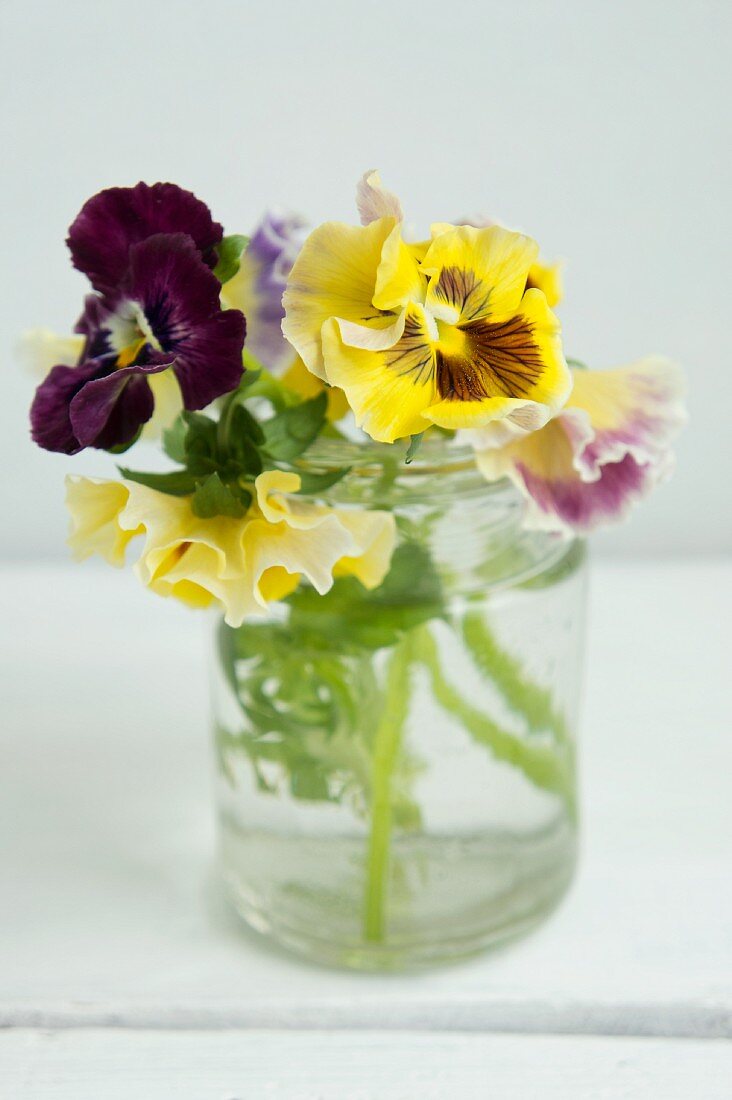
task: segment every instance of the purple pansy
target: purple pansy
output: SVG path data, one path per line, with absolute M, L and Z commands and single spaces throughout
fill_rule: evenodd
M 242 257 L 239 271 L 223 288 L 222 297 L 225 304 L 243 311 L 247 318 L 247 348 L 272 371 L 277 372 L 291 363 L 295 352 L 282 336 L 281 325 L 284 315 L 282 300 L 289 273 L 303 243 L 306 223 L 299 215 L 270 211 L 262 219 L 253 232 L 248 248 Z
M 73 454 L 88 446 L 108 449 L 128 444 L 153 413 L 154 401 L 148 377 L 172 368 L 186 409 L 199 409 L 237 386 L 241 376 L 245 321 L 240 311 L 220 309 L 220 283 L 211 270 L 212 250 L 222 228 L 212 221 L 208 209 L 193 196 L 169 184 L 139 185 L 131 189 L 114 189 L 89 200 L 71 229 L 69 240 L 75 264 L 85 270 L 100 293 L 89 295 L 75 330 L 85 336 L 84 350 L 78 366 L 55 366 L 38 389 L 30 412 L 33 440 L 46 449 Z M 186 211 L 190 216 L 189 228 L 184 227 Z M 167 231 L 182 224 L 182 231 Z

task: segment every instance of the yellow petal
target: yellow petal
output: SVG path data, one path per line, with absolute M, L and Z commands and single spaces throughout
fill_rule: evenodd
M 577 370 L 573 372 L 574 383 L 569 405 L 586 411 L 595 432 L 632 432 L 634 426 L 638 437 L 647 438 L 654 425 L 672 430 L 684 423 L 686 416 L 683 404 L 685 387 L 681 369 L 674 363 L 660 356 L 650 356 L 625 366 L 606 370 Z
M 527 290 L 514 317 L 502 322 L 482 320 L 462 325 L 451 334 L 452 344 L 440 345 L 435 377 L 438 401 L 423 412 L 426 418 L 445 428 L 475 428 L 506 416 L 525 428 L 535 429 L 565 403 L 571 388 L 571 377 L 562 352 L 559 323 L 549 309 L 540 290 Z
M 389 569 L 391 559 L 396 543 L 396 524 L 393 514 L 381 511 L 368 511 L 360 509 L 336 509 L 340 523 L 349 531 L 358 548 L 358 552 L 340 559 L 334 570 L 335 575 L 353 575 L 368 589 L 376 588 L 382 583 Z
M 449 229 L 434 238 L 421 265 L 423 272 L 431 277 L 426 299 L 427 308 L 439 319 L 451 324 L 472 322 L 489 318 L 495 323 L 509 319 L 516 313 L 526 286 L 529 271 L 538 254 L 538 247 L 532 239 L 494 225 L 483 229 L 465 226 Z
M 300 357 L 296 355 L 291 364 L 281 378 L 282 384 L 305 400 L 316 396 L 325 389 L 327 393 L 327 419 L 331 422 L 335 422 L 343 418 L 350 409 L 345 395 L 343 391 L 333 386 L 329 386 L 309 371 Z
M 55 365 L 73 366 L 77 364 L 83 351 L 85 339 L 82 335 L 61 336 L 48 329 L 38 328 L 26 332 L 22 335 L 18 348 L 18 354 L 25 367 L 30 373 L 39 378 L 44 378 Z
M 284 599 L 296 589 L 301 579 L 301 573 L 288 573 L 284 567 L 278 565 L 266 569 L 259 581 L 259 592 L 266 604 Z
M 292 268 L 283 300 L 285 311 L 282 331 L 310 370 L 319 377 L 329 381 L 321 343 L 321 332 L 324 322 L 335 317 L 361 324 L 389 325 L 393 319 L 383 315 L 372 303 L 384 243 L 394 228 L 394 219 L 387 216 L 361 228 L 333 222 L 323 224 L 310 234 Z
M 535 288 L 542 291 L 550 308 L 554 308 L 563 299 L 563 291 L 562 264 L 560 260 L 551 264 L 546 264 L 538 262 L 533 263 L 529 271 L 527 284 L 527 288 Z
M 422 414 L 434 401 L 436 395 L 434 375 L 434 351 L 432 342 L 436 333 L 422 306 L 411 304 L 406 313 L 403 335 L 392 347 L 377 351 L 347 346 L 344 342 L 338 322 L 334 320 L 323 326 L 323 343 L 330 381 L 344 391 L 359 425 L 374 439 L 387 442 L 423 431 L 428 425 Z
M 423 302 L 427 288 L 427 279 L 420 269 L 423 248 L 419 245 L 411 246 L 404 242 L 401 235 L 401 226 L 397 224 L 384 242 L 381 259 L 377 273 L 373 304 L 379 309 L 389 311 L 398 310 L 407 305 L 410 301 Z
M 143 529 L 123 529 L 119 523 L 119 517 L 128 501 L 129 491 L 126 484 L 118 481 L 67 475 L 66 480 L 66 504 L 71 516 L 71 525 L 68 543 L 77 560 L 83 560 L 94 554 L 98 554 L 111 564 L 120 568 L 124 563 L 126 548 L 130 540 Z
M 143 427 L 140 439 L 149 440 L 159 439 L 164 431 L 170 428 L 183 407 L 183 403 L 180 388 L 173 370 L 167 370 L 156 374 L 148 375 L 147 380 L 153 392 L 155 402 L 153 416 Z

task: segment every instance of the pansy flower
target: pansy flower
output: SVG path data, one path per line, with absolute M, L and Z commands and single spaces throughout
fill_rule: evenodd
M 105 191 L 88 201 L 71 228 L 68 240 L 75 266 L 86 273 L 98 293 L 90 295 L 75 330 L 84 336 L 84 349 L 77 366 L 57 364 L 39 387 L 30 413 L 34 441 L 47 449 L 73 454 L 88 446 L 110 449 L 129 444 L 153 414 L 155 402 L 149 379 L 169 370 L 174 374 L 185 409 L 199 409 L 236 387 L 243 371 L 241 355 L 245 330 L 244 317 L 237 311 L 220 309 L 220 284 L 211 269 L 221 229 L 202 202 L 171 184 L 138 185 L 134 188 Z
M 489 481 L 508 476 L 527 500 L 526 527 L 560 532 L 586 534 L 601 525 L 622 519 L 630 508 L 671 471 L 673 460 L 670 445 L 684 422 L 683 381 L 679 368 L 665 359 L 650 357 L 624 367 L 607 370 L 573 370 L 573 389 L 566 406 L 542 429 L 529 433 L 499 423 L 465 435 L 475 446 L 477 464 Z
M 238 272 L 222 287 L 222 302 L 226 307 L 240 310 L 247 317 L 247 349 L 276 375 L 291 364 L 293 357 L 292 349 L 283 337 L 281 327 L 284 314 L 282 299 L 288 276 L 305 237 L 305 220 L 295 214 L 285 214 L 274 210 L 267 213 L 256 226 L 246 250 L 241 258 Z
M 431 241 L 411 244 L 403 240 L 400 205 L 371 172 L 359 186 L 358 203 L 364 225 L 356 227 L 326 222 L 309 236 L 292 268 L 285 297 L 283 331 L 312 373 L 344 391 L 358 423 L 374 439 L 385 442 L 420 433 L 434 423 L 447 428 L 475 427 L 506 418 L 526 428 L 539 428 L 565 403 L 571 383 L 560 342 L 559 325 L 541 290 L 527 285 L 530 270 L 538 257 L 538 247 L 532 239 L 496 226 L 482 227 L 433 225 Z
M 67 477 L 67 505 L 72 516 L 71 547 L 79 560 L 97 552 L 113 565 L 123 565 L 128 543 L 139 534 L 145 538 L 135 570 L 141 582 L 160 595 L 174 597 L 192 606 L 222 605 L 228 624 L 238 627 L 247 616 L 264 614 L 270 602 L 289 595 L 304 576 L 321 595 L 332 587 L 334 575 L 352 574 L 367 588 L 377 588 L 387 573 L 396 539 L 396 523 L 391 513 L 355 508 L 336 508 L 297 497 L 301 482 L 298 474 L 275 470 L 260 474 L 254 481 L 254 500 L 243 519 L 220 515 L 203 519 L 194 514 L 188 497 L 171 496 L 133 482 Z

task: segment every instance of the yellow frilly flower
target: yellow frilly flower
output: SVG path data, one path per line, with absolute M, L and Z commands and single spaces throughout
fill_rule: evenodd
M 387 442 L 422 432 L 433 423 L 448 428 L 476 427 L 506 418 L 526 428 L 539 428 L 564 404 L 572 384 L 561 346 L 559 325 L 541 289 L 527 286 L 530 270 L 537 264 L 538 246 L 529 238 L 498 226 L 476 227 L 434 224 L 430 241 L 412 244 L 403 241 L 399 204 L 371 172 L 359 186 L 359 207 L 365 224 L 357 227 L 331 222 L 320 226 L 309 236 L 293 266 L 284 297 L 284 333 L 312 373 L 344 391 L 358 423 L 374 439 Z
M 161 595 L 174 597 L 191 606 L 205 607 L 215 602 L 223 607 L 227 623 L 236 627 L 249 615 L 264 614 L 270 601 L 282 598 L 294 590 L 305 576 L 321 595 L 330 589 L 334 575 L 353 574 L 368 588 L 378 587 L 388 570 L 396 538 L 395 519 L 390 513 L 332 507 L 294 496 L 300 486 L 299 475 L 276 470 L 260 474 L 254 482 L 255 498 L 243 519 L 220 516 L 203 519 L 193 514 L 188 497 L 174 497 L 130 481 L 113 481 L 71 476 L 67 478 L 67 503 L 72 519 L 69 544 L 78 560 L 97 553 L 114 565 L 123 565 L 127 543 L 138 534 L 145 538 L 135 571 L 142 583 Z

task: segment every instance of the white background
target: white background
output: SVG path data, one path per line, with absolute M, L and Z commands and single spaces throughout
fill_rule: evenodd
M 730 249 L 728 105 L 731 7 L 728 2 L 664 0 L 540 2 L 333 2 L 128 0 L 124 3 L 1 0 L 0 11 L 2 286 L 0 305 L 3 383 L 0 417 L 5 557 L 64 557 L 63 472 L 104 470 L 107 459 L 87 452 L 71 461 L 35 450 L 28 441 L 26 411 L 33 383 L 17 364 L 14 348 L 20 331 L 39 324 L 66 331 L 78 314 L 85 283 L 69 266 L 63 242 L 67 227 L 86 197 L 103 186 L 169 178 L 198 192 L 230 231 L 246 231 L 271 202 L 300 209 L 312 219 L 353 218 L 354 183 L 364 169 L 378 166 L 417 226 L 476 212 L 490 214 L 536 235 L 546 256 L 567 256 L 567 298 L 561 310 L 567 352 L 601 368 L 660 350 L 681 361 L 689 374 L 691 421 L 678 448 L 678 473 L 624 528 L 597 538 L 602 552 L 646 554 L 724 550 L 732 543 L 728 488 L 732 454 L 729 293 Z

